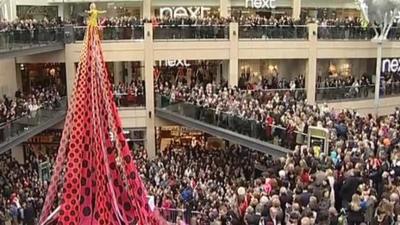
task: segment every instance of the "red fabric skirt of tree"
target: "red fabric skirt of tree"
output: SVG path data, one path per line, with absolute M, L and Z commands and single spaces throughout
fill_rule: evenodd
M 152 212 L 148 204 L 147 194 L 122 131 L 120 118 L 115 104 L 113 100 L 113 93 L 102 50 L 98 27 L 88 26 L 86 34 L 71 98 L 60 145 L 53 173 L 40 219 L 40 224 L 81 225 L 131 225 L 150 225 L 167 224 L 159 217 L 157 212 Z

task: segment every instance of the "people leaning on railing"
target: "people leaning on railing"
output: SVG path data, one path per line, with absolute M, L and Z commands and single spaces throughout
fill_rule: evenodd
M 21 117 L 26 115 L 31 116 L 37 112 L 40 108 L 51 109 L 55 109 L 61 107 L 61 97 L 58 91 L 55 87 L 42 88 L 41 86 L 36 88 L 32 88 L 30 92 L 26 95 L 19 90 L 17 90 L 13 99 L 3 94 L 3 99 L 0 100 L 0 123 L 3 123 L 15 120 Z
M 114 93 L 114 98 L 117 105 L 117 107 L 138 107 L 145 106 L 145 87 L 144 80 L 133 80 L 129 83 L 126 83 L 120 82 L 116 85 L 113 85 Z
M 316 85 L 317 89 L 317 100 L 330 100 L 353 99 L 361 99 L 372 98 L 375 91 L 375 85 L 371 79 L 372 76 L 368 76 L 367 74 L 363 74 L 360 78 L 357 79 L 350 75 L 346 76 L 335 76 L 323 79 L 320 77 L 318 77 Z M 382 79 L 380 85 L 380 96 L 389 96 L 398 95 L 400 92 L 400 73 L 382 73 Z

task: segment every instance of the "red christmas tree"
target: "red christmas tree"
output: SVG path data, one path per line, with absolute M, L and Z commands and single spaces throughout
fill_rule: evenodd
M 113 92 L 105 62 L 99 36 L 99 30 L 96 23 L 89 23 L 86 34 L 73 90 L 52 178 L 40 219 L 40 224 L 56 223 L 62 225 L 102 225 L 106 224 L 115 225 L 129 224 L 146 225 L 164 224 L 165 222 L 149 208 L 146 191 L 142 182 L 123 133 L 117 108 L 113 99 Z M 97 17 L 97 10 L 91 11 L 92 17 Z M 57 205 L 55 212 L 51 213 Z

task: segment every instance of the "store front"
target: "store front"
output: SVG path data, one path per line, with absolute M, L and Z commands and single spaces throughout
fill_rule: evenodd
M 162 152 L 167 151 L 171 145 L 178 146 L 193 146 L 198 145 L 203 146 L 208 149 L 223 149 L 225 145 L 225 141 L 221 139 L 214 137 L 200 131 L 191 128 L 179 126 L 165 126 L 161 127 L 156 127 L 156 149 L 160 149 Z
M 17 64 L 17 83 L 19 77 L 21 78 L 19 86 L 23 88 L 20 89 L 25 93 L 29 93 L 32 89 L 41 88 L 45 88 L 55 86 L 61 96 L 66 96 L 66 80 L 65 63 L 38 63 L 36 64 Z
M 307 67 L 307 59 L 258 59 L 256 60 L 239 60 L 239 86 L 242 88 L 248 88 L 252 89 L 260 85 L 265 89 L 289 89 L 294 88 L 299 89 L 304 88 L 305 83 L 305 78 Z M 291 86 L 291 81 L 295 81 L 296 85 L 295 87 Z
M 58 18 L 58 7 L 56 6 L 45 6 L 25 5 L 18 5 L 17 8 L 17 17 L 22 20 L 33 19 L 39 21 L 44 19 L 45 17 L 49 20 Z
M 109 74 L 111 84 L 113 85 L 114 97 L 116 103 L 118 107 L 122 108 L 127 107 L 145 107 L 145 91 L 144 68 L 144 63 L 139 61 L 120 61 L 118 62 L 106 62 Z M 76 71 L 79 64 L 75 63 Z
M 231 5 L 230 10 L 231 16 L 237 18 L 246 17 L 259 16 L 268 18 L 272 17 L 279 18 L 283 16 L 292 16 L 292 0 L 270 0 L 266 1 L 252 0 L 231 0 Z
M 219 8 L 220 0 L 205 0 L 201 1 L 195 0 L 180 1 L 180 2 L 168 0 L 152 0 L 152 7 L 153 15 L 157 17 L 164 18 L 166 17 L 171 18 L 184 18 L 186 17 L 197 18 L 220 17 L 220 12 Z
M 102 16 L 110 18 L 132 17 L 141 18 L 141 14 L 142 2 L 140 1 L 112 1 L 108 2 L 95 2 L 98 9 L 104 10 L 107 12 Z M 88 10 L 90 2 L 65 3 L 60 2 L 60 8 L 64 3 L 63 9 L 64 18 L 70 20 L 75 20 L 79 23 L 83 22 L 87 15 L 84 10 Z
M 337 18 L 345 19 L 346 18 L 360 18 L 360 12 L 357 5 L 356 1 L 352 0 L 338 0 L 334 1 L 328 0 L 302 0 L 301 18 L 314 18 L 320 20 L 325 19 L 329 19 L 333 20 Z
M 154 69 L 154 80 L 156 85 L 155 88 L 156 89 L 161 85 L 165 85 L 166 82 L 172 85 L 185 85 L 192 86 L 196 84 L 205 84 L 213 82 L 219 84 L 224 84 L 228 81 L 229 77 L 229 62 L 226 60 L 180 60 L 182 59 L 175 60 L 165 59 L 167 60 L 156 61 Z
M 350 99 L 371 98 L 373 97 L 376 67 L 376 59 L 369 58 L 371 59 L 321 59 L 317 60 L 317 81 L 316 85 L 317 89 L 317 95 L 316 97 L 317 101 L 327 101 L 345 99 Z

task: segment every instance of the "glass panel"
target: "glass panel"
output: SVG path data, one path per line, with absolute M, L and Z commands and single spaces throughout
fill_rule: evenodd
M 45 28 L 39 27 L 39 28 L 27 30 L 28 29 L 16 30 L 4 31 L 0 31 L 0 52 L 15 50 L 25 49 L 33 47 L 40 47 L 56 43 L 64 42 L 64 28 Z
M 160 40 L 164 39 L 168 40 L 173 39 L 225 39 L 225 40 L 229 39 L 229 25 L 161 25 L 154 27 L 154 40 Z
M 358 87 L 353 86 L 333 87 L 321 88 L 317 88 L 316 101 L 327 101 L 344 100 L 342 99 L 351 100 L 356 100 L 373 99 L 375 92 L 375 85 L 368 85 L 366 86 L 356 86 Z M 391 97 L 400 95 L 400 81 L 396 81 L 394 82 L 381 82 L 380 93 L 380 97 Z
M 35 127 L 46 124 L 48 121 L 65 115 L 66 107 L 66 99 L 64 98 L 61 102 L 60 106 L 56 108 L 48 109 L 40 109 L 35 112 L 31 112 L 30 114 L 20 118 L 13 121 L 7 122 L 0 125 L 0 143 L 6 142 L 18 137 L 19 136 L 28 132 Z
M 318 39 L 328 39 L 326 40 L 335 39 L 342 39 L 363 40 L 368 40 L 372 39 L 375 35 L 375 33 L 374 29 L 370 27 L 350 26 L 341 26 L 337 25 L 339 26 L 319 26 L 318 29 Z
M 199 106 L 189 103 L 177 101 L 170 101 L 167 96 L 160 96 L 156 98 L 161 101 L 160 105 L 164 105 L 163 109 L 177 114 L 183 116 L 191 118 L 195 120 L 203 122 L 247 136 L 264 141 L 266 141 L 276 145 L 291 149 L 294 149 L 295 145 L 297 144 L 301 145 L 306 144 L 307 138 L 307 134 L 303 132 L 304 127 L 299 126 L 292 124 L 293 125 L 285 124 L 277 124 L 273 122 L 273 118 L 263 120 L 255 119 L 248 119 L 240 116 L 240 115 L 229 112 L 218 112 L 213 108 Z
M 144 38 L 144 26 L 140 25 L 134 26 L 111 26 L 101 27 L 100 32 L 100 38 L 103 40 L 143 40 Z M 75 39 L 77 41 L 83 41 L 86 29 L 86 26 L 76 26 L 74 27 Z
M 254 26 L 250 25 L 241 25 L 239 28 L 239 39 L 304 39 L 304 40 L 308 39 L 308 30 L 307 26 L 302 26 L 298 25 L 294 26 L 286 25 L 277 25 L 279 26 L 271 25 L 258 25 Z

